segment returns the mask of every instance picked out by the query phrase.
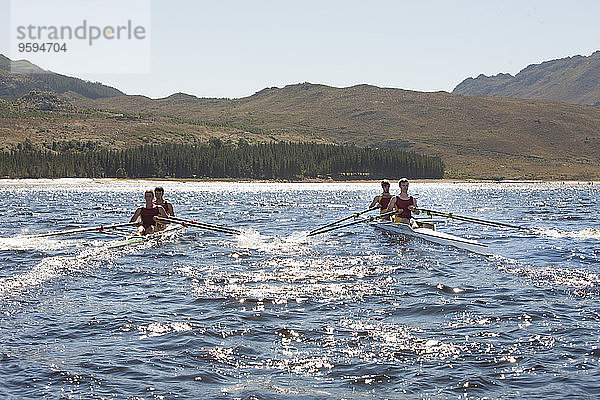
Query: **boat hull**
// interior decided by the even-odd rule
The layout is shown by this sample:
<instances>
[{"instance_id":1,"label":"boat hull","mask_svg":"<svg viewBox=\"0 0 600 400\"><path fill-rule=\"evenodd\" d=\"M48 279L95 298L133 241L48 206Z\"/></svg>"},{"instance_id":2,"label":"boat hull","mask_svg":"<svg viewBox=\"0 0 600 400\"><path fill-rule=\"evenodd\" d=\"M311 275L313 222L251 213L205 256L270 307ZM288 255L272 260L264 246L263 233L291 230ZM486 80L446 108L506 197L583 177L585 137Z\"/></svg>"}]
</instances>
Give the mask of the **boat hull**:
<instances>
[{"instance_id":1,"label":"boat hull","mask_svg":"<svg viewBox=\"0 0 600 400\"><path fill-rule=\"evenodd\" d=\"M481 243L474 240L463 238L424 227L414 228L406 224L399 223L388 221L381 221L379 222L371 222L371 225L380 230L391 233L409 237L416 237L431 242L443 245L452 246L461 249L466 250L480 254L488 254L487 245Z\"/></svg>"},{"instance_id":2,"label":"boat hull","mask_svg":"<svg viewBox=\"0 0 600 400\"><path fill-rule=\"evenodd\" d=\"M182 225L169 225L165 230L153 233L154 234L144 236L134 235L130 237L123 240L118 241L108 246L108 248L115 248L124 247L141 243L154 239L158 239L166 234L179 230L183 229L185 227Z\"/></svg>"}]
</instances>

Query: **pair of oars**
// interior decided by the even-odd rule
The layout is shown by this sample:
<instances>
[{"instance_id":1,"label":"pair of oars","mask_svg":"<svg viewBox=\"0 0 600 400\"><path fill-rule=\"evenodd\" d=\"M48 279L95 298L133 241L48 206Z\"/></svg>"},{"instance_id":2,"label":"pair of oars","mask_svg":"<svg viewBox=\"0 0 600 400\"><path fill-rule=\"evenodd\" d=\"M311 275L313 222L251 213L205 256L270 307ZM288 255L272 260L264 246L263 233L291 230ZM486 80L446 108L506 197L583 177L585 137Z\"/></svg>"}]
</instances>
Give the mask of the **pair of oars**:
<instances>
[{"instance_id":1,"label":"pair of oars","mask_svg":"<svg viewBox=\"0 0 600 400\"><path fill-rule=\"evenodd\" d=\"M202 229L226 234L235 235L239 235L243 232L234 228L201 222L192 220L188 220L172 216L166 217L155 217L156 222L169 223L175 223L180 224L184 226L191 226Z\"/></svg>"},{"instance_id":2,"label":"pair of oars","mask_svg":"<svg viewBox=\"0 0 600 400\"><path fill-rule=\"evenodd\" d=\"M112 233L120 228L132 226L137 226L138 222L132 222L128 223L124 223L105 225L83 228L71 229L45 233L28 236L30 238L37 238L55 236L73 234L90 232L107 233ZM157 222L175 223L187 226L192 226L203 229L223 233L225 234L238 235L242 232L233 228L212 224L206 223L170 216L167 218L156 217Z\"/></svg>"},{"instance_id":3,"label":"pair of oars","mask_svg":"<svg viewBox=\"0 0 600 400\"><path fill-rule=\"evenodd\" d=\"M527 231L535 231L535 229L521 226L514 225L496 221L492 221L486 220L465 216L433 210L421 208L418 208L418 210L430 216L437 216L454 219L467 222L490 226L503 227L517 229Z\"/></svg>"},{"instance_id":4,"label":"pair of oars","mask_svg":"<svg viewBox=\"0 0 600 400\"><path fill-rule=\"evenodd\" d=\"M97 226L84 228L71 229L67 230L57 231L39 234L28 236L31 238L35 238L55 236L71 234L89 232L95 232L106 233L111 230L118 230L118 228L138 225L134 222L130 223L125 223L106 225Z\"/></svg>"},{"instance_id":5,"label":"pair of oars","mask_svg":"<svg viewBox=\"0 0 600 400\"><path fill-rule=\"evenodd\" d=\"M391 215L396 214L396 211L389 212L372 217L365 218L354 221L348 223L342 224L341 223L349 219L353 218L357 218L361 215L368 212L379 209L379 207L373 207L368 209L358 212L346 217L315 229L309 232L308 236L312 236L339 229L361 223L366 222L370 222L375 220L379 218L384 218Z\"/></svg>"}]
</instances>

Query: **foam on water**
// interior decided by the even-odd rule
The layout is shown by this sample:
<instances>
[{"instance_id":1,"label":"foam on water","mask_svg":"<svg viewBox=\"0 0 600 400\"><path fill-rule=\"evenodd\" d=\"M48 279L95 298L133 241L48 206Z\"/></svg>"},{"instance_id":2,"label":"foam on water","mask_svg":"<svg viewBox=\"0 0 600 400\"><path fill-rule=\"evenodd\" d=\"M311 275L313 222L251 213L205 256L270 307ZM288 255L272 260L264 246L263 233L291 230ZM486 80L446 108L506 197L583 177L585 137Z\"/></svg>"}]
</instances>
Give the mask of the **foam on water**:
<instances>
[{"instance_id":1,"label":"foam on water","mask_svg":"<svg viewBox=\"0 0 600 400\"><path fill-rule=\"evenodd\" d=\"M276 254L284 252L297 252L302 251L302 246L309 243L306 236L300 232L293 233L289 236L285 237L273 237L264 235L253 229L249 228L250 229L243 229L241 234L236 237L237 241L236 246L243 249L252 249L267 253Z\"/></svg>"},{"instance_id":2,"label":"foam on water","mask_svg":"<svg viewBox=\"0 0 600 400\"><path fill-rule=\"evenodd\" d=\"M587 239L591 239L600 240L600 231L594 228L587 228L577 231L567 231L555 229L536 229L537 232L542 235L553 238L566 238Z\"/></svg>"},{"instance_id":3,"label":"foam on water","mask_svg":"<svg viewBox=\"0 0 600 400\"><path fill-rule=\"evenodd\" d=\"M196 281L195 292L198 297L211 297L217 294L225 298L234 298L242 302L250 300L266 301L281 304L290 301L301 303L308 300L317 302L336 301L343 299L353 299L381 294L384 287L393 283L393 279L389 277L378 278L382 275L393 272L398 266L382 263L383 257L379 255L369 255L362 257L311 258L299 259L284 257L276 257L263 261L250 270L243 268L233 270L225 275L223 270L210 267L205 269L179 268L180 272L201 278Z\"/></svg>"},{"instance_id":4,"label":"foam on water","mask_svg":"<svg viewBox=\"0 0 600 400\"><path fill-rule=\"evenodd\" d=\"M179 322L163 323L154 322L149 324L138 327L141 339L145 338L150 337L162 336L170 333L174 333L181 332L190 331L194 328L188 323L183 322Z\"/></svg>"},{"instance_id":5,"label":"foam on water","mask_svg":"<svg viewBox=\"0 0 600 400\"><path fill-rule=\"evenodd\" d=\"M86 251L75 257L65 257L61 256L47 257L38 263L32 268L23 273L19 273L8 277L0 278L0 295L5 295L17 291L37 287L52 279L70 274L86 263L89 258L100 254L96 251Z\"/></svg>"},{"instance_id":6,"label":"foam on water","mask_svg":"<svg viewBox=\"0 0 600 400\"><path fill-rule=\"evenodd\" d=\"M63 257L54 257L50 258L46 258L32 269L25 273L10 277L0 278L0 295L4 295L15 291L38 286L44 282L61 275L66 268L65 263L66 259Z\"/></svg>"},{"instance_id":7,"label":"foam on water","mask_svg":"<svg viewBox=\"0 0 600 400\"><path fill-rule=\"evenodd\" d=\"M111 248L112 241L100 240L89 241L81 240L59 240L44 238L28 238L24 240L20 237L5 239L8 248L0 248L0 250L34 250L48 252L73 247L80 253L74 256L46 256L29 270L6 277L0 278L0 295L5 295L17 291L37 287L52 279L77 273L84 269L102 262L106 262L129 252L138 251L155 246L161 242L172 240L178 232L168 232L159 239L152 239L136 245L118 249ZM85 245L84 250L79 248Z\"/></svg>"},{"instance_id":8,"label":"foam on water","mask_svg":"<svg viewBox=\"0 0 600 400\"><path fill-rule=\"evenodd\" d=\"M64 239L48 238L39 238L24 236L17 236L10 238L0 238L0 250L30 250L47 251L56 250L79 245L82 241Z\"/></svg>"},{"instance_id":9,"label":"foam on water","mask_svg":"<svg viewBox=\"0 0 600 400\"><path fill-rule=\"evenodd\" d=\"M581 269L567 268L556 265L536 266L520 261L499 256L495 258L500 261L499 269L510 273L528 277L533 284L544 286L564 286L576 289L600 289L600 273L594 272Z\"/></svg>"}]
</instances>

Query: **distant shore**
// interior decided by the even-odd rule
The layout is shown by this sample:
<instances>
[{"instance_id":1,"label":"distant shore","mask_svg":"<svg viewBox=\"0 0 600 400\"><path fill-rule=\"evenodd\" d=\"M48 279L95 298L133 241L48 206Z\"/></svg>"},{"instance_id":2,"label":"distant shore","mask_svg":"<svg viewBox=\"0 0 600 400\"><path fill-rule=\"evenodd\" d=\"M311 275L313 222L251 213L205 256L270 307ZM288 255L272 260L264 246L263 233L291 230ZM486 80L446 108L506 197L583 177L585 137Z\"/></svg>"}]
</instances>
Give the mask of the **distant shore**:
<instances>
[{"instance_id":1,"label":"distant shore","mask_svg":"<svg viewBox=\"0 0 600 400\"><path fill-rule=\"evenodd\" d=\"M355 183L379 185L382 180L345 180L319 179L315 178L299 180L293 180L277 179L273 180L251 179L219 178L17 178L1 177L0 181L50 181L69 180L96 181L105 183L114 182L140 181L157 182L182 182L215 183L283 183L339 183L348 184ZM538 180L528 179L509 179L503 180L481 179L465 179L444 178L440 179L409 179L413 183L443 183L448 184L471 183L489 183L504 184L527 183L543 183L547 182L558 183L580 183L599 184L600 181L574 180L552 180L542 179ZM388 179L392 184L393 188L399 179L387 178L381 179Z\"/></svg>"}]
</instances>

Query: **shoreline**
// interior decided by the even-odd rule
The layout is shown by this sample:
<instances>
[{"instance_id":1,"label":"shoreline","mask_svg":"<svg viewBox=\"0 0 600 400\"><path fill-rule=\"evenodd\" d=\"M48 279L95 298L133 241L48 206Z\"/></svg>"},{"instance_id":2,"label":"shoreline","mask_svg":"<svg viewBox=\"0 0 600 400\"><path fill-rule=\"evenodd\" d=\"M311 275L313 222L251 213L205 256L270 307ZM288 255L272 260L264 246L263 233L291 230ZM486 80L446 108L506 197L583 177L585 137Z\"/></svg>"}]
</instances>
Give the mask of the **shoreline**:
<instances>
[{"instance_id":1,"label":"shoreline","mask_svg":"<svg viewBox=\"0 0 600 400\"><path fill-rule=\"evenodd\" d=\"M63 180L82 181L87 181L103 183L118 182L173 182L184 183L188 182L205 183L314 183L347 184L354 183L379 185L382 180L344 180L322 179L284 180L245 179L223 178L116 178L71 178L67 177L57 178L15 178L1 177L0 182L17 181L59 181ZM530 184L539 183L575 183L600 184L600 181L588 180L573 180L561 179L563 180L543 179L538 180L530 179L509 179L503 180L481 179L435 178L437 179L410 179L410 183L427 183L450 184L473 183L486 183L505 184L526 183ZM384 178L389 180L393 186L399 179L392 179Z\"/></svg>"}]
</instances>

